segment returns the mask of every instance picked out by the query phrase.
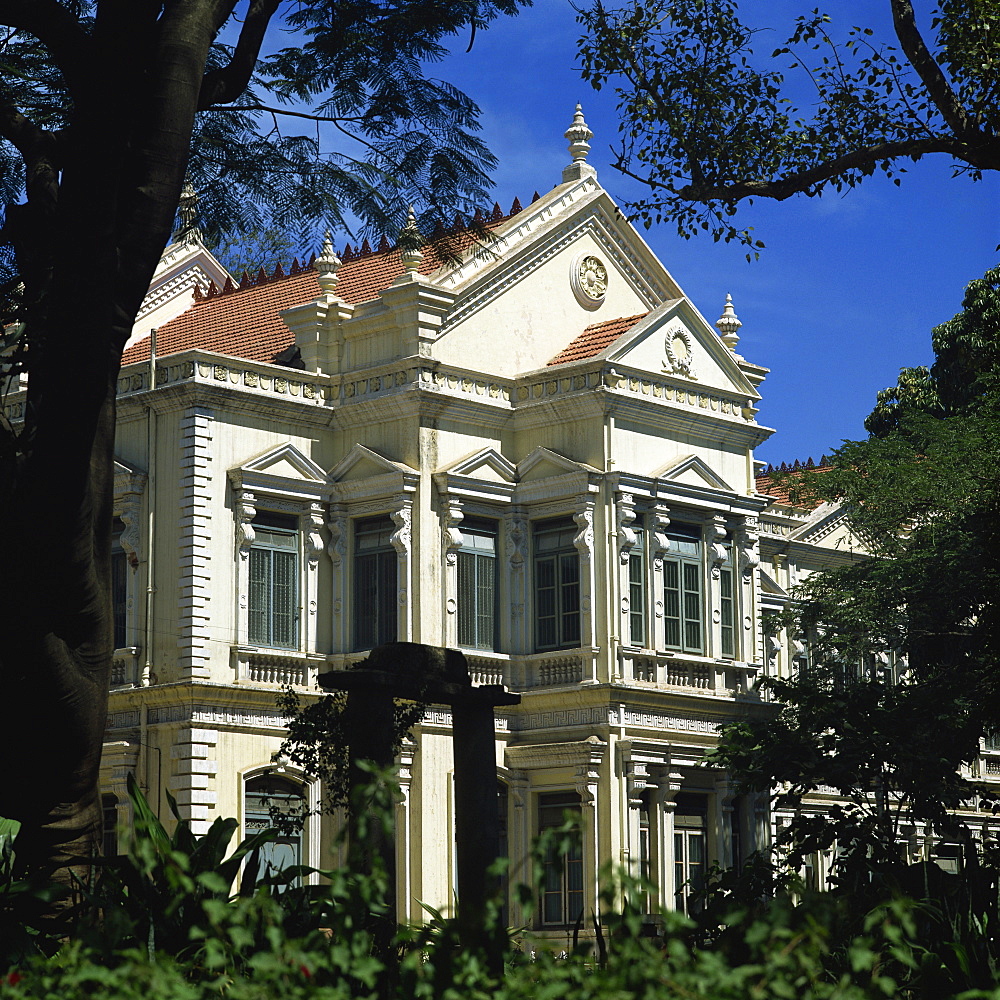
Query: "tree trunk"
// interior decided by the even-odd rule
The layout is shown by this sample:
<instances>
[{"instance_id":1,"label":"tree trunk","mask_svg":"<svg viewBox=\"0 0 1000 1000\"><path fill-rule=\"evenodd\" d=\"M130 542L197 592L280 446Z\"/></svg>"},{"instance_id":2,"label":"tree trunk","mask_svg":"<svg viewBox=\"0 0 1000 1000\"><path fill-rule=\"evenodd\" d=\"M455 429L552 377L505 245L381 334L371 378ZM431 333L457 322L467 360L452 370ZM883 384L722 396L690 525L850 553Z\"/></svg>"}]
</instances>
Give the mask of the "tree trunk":
<instances>
[{"instance_id":1,"label":"tree trunk","mask_svg":"<svg viewBox=\"0 0 1000 1000\"><path fill-rule=\"evenodd\" d=\"M0 578L6 586L0 609L0 675L7 693L5 723L0 729L4 781L0 783L0 814L23 823L15 847L18 867L69 882L84 871L100 844L102 813L98 783L113 651L110 563L116 388L122 350L171 229L183 179L207 51L218 19L215 3L186 3L154 20L147 5L117 6L123 16L95 28L96 54L85 93L75 94L74 119L47 185L29 183L29 204L16 210L18 265L33 305L28 317L29 383L21 454L0 485L0 517L10 540L0 552Z\"/></svg>"}]
</instances>

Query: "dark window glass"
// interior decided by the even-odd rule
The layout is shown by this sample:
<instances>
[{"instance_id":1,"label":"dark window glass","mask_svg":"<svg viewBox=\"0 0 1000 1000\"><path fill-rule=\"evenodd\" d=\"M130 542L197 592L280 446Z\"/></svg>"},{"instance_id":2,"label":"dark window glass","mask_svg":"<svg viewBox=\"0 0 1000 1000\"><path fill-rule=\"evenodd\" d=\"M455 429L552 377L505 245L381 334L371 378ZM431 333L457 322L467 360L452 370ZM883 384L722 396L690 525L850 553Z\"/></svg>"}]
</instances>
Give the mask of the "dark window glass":
<instances>
[{"instance_id":1,"label":"dark window glass","mask_svg":"<svg viewBox=\"0 0 1000 1000\"><path fill-rule=\"evenodd\" d=\"M298 643L298 524L294 516L262 512L252 522L255 538L250 550L249 622L248 633L249 641L254 644L280 648L296 648Z\"/></svg>"},{"instance_id":2,"label":"dark window glass","mask_svg":"<svg viewBox=\"0 0 1000 1000\"><path fill-rule=\"evenodd\" d=\"M458 588L458 642L462 647L492 651L496 649L497 593L497 527L495 521L467 520L460 525L464 543L457 554Z\"/></svg>"},{"instance_id":3,"label":"dark window glass","mask_svg":"<svg viewBox=\"0 0 1000 1000\"><path fill-rule=\"evenodd\" d=\"M537 522L534 527L534 581L536 649L540 651L578 646L581 638L580 609L580 578L579 555L573 543L577 530L572 519L560 519L552 521Z\"/></svg>"},{"instance_id":4,"label":"dark window glass","mask_svg":"<svg viewBox=\"0 0 1000 1000\"><path fill-rule=\"evenodd\" d=\"M382 517L357 522L355 526L354 589L355 650L370 649L397 640L397 554L390 541L395 528L390 517Z\"/></svg>"},{"instance_id":5,"label":"dark window glass","mask_svg":"<svg viewBox=\"0 0 1000 1000\"><path fill-rule=\"evenodd\" d=\"M303 816L305 803L301 788L293 782L275 775L264 775L250 780L246 783L244 824L246 836L250 836L275 826L272 810L281 815L293 818ZM303 863L303 837L300 829L281 830L277 839L262 846L259 856L258 878L276 874L286 869ZM297 878L291 885L300 884Z\"/></svg>"},{"instance_id":6,"label":"dark window glass","mask_svg":"<svg viewBox=\"0 0 1000 1000\"><path fill-rule=\"evenodd\" d=\"M703 576L702 544L700 531L696 526L672 525L666 533L671 543L664 560L664 614L666 647L694 653L704 653L702 580Z\"/></svg>"},{"instance_id":7,"label":"dark window glass","mask_svg":"<svg viewBox=\"0 0 1000 1000\"><path fill-rule=\"evenodd\" d=\"M115 650L123 648L128 644L127 627L127 605L128 595L127 591L129 566L127 555L121 544L121 536L125 528L124 523L116 517L113 523L113 533L111 561L113 630L113 641Z\"/></svg>"},{"instance_id":8,"label":"dark window glass","mask_svg":"<svg viewBox=\"0 0 1000 1000\"><path fill-rule=\"evenodd\" d=\"M579 918L584 908L582 843L577 835L566 854L560 857L553 851L549 851L545 859L542 879L540 907L542 925L548 926L572 926ZM579 797L576 793L561 792L541 795L539 799L539 833L562 826L570 813L579 831L581 806Z\"/></svg>"}]
</instances>

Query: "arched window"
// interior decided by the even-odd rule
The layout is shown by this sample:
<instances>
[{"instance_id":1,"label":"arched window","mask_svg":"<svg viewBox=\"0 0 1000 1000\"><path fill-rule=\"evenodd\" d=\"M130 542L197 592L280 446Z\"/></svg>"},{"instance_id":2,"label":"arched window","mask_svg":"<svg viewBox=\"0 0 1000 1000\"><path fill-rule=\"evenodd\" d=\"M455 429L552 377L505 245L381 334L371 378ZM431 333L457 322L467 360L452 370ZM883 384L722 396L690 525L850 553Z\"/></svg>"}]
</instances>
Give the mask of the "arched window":
<instances>
[{"instance_id":1,"label":"arched window","mask_svg":"<svg viewBox=\"0 0 1000 1000\"><path fill-rule=\"evenodd\" d=\"M277 811L278 817L301 817L306 805L301 787L294 782L274 774L263 774L247 780L245 787L244 825L246 837L277 825L272 817L272 810ZM256 877L273 874L303 863L303 835L301 825L295 828L282 830L277 839L263 846L260 853L260 865ZM301 884L297 878L292 885Z\"/></svg>"}]
</instances>

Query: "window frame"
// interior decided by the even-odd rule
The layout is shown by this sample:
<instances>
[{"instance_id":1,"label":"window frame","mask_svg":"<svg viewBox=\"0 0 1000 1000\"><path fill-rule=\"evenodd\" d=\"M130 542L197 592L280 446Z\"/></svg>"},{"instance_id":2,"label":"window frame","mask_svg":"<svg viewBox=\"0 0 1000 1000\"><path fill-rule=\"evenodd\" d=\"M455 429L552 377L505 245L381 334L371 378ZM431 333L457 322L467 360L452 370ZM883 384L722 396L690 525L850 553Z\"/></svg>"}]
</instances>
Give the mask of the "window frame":
<instances>
[{"instance_id":1,"label":"window frame","mask_svg":"<svg viewBox=\"0 0 1000 1000\"><path fill-rule=\"evenodd\" d=\"M391 538L397 530L391 514L385 513L353 518L351 524L352 551L350 592L352 597L353 621L350 638L351 652L362 652L399 639L398 593L399 589L399 556ZM374 574L369 576L373 581L374 600L367 599L364 592L360 567L361 560L370 560L374 563ZM363 551L360 542L364 533L384 535L373 549ZM374 623L369 622L362 616L367 612L374 612ZM383 588L388 588L389 593L382 593ZM369 632L362 632L363 626Z\"/></svg>"},{"instance_id":2,"label":"window frame","mask_svg":"<svg viewBox=\"0 0 1000 1000\"><path fill-rule=\"evenodd\" d=\"M698 795L685 795L678 803L673 819L673 900L675 909L689 915L697 904L691 902L691 897L701 889L707 876L709 847L708 832L707 797ZM692 859L692 845L700 842L700 859Z\"/></svg>"},{"instance_id":3,"label":"window frame","mask_svg":"<svg viewBox=\"0 0 1000 1000\"><path fill-rule=\"evenodd\" d=\"M665 650L700 656L707 655L706 602L706 546L701 525L689 522L672 522L664 532L672 546L664 553L661 586L663 597L663 638ZM677 542L697 543L697 554L685 553L674 547ZM675 567L677 583L670 585L668 567ZM693 644L690 639L692 625L698 628L698 642ZM696 601L697 613L694 617L688 613L693 595ZM671 642L671 622L676 622L677 641ZM676 598L677 614L670 614L671 597ZM697 584L697 590L689 586L692 582Z\"/></svg>"},{"instance_id":4,"label":"window frame","mask_svg":"<svg viewBox=\"0 0 1000 1000\"><path fill-rule=\"evenodd\" d=\"M538 835L562 825L567 813L574 813L577 818L578 837L573 849L558 862L554 856L547 855L543 862L541 880L538 886L538 924L541 929L565 929L575 925L586 907L586 884L584 874L583 817L583 802L579 793L571 790L552 789L537 794L536 799ZM554 919L549 919L549 903L556 903L559 914ZM557 817L549 814L556 809L560 809Z\"/></svg>"},{"instance_id":5,"label":"window frame","mask_svg":"<svg viewBox=\"0 0 1000 1000\"><path fill-rule=\"evenodd\" d=\"M532 552L532 581L534 649L537 653L579 648L583 640L583 568L575 540L579 528L571 516L535 520L531 522ZM540 543L547 536L557 535L569 538L559 537L553 550L540 551ZM545 642L542 637L543 621L552 621L552 642ZM551 585L542 586L542 566L552 566ZM542 616L541 610L550 603L543 595L543 590L552 592L551 603L552 613Z\"/></svg>"},{"instance_id":6,"label":"window frame","mask_svg":"<svg viewBox=\"0 0 1000 1000\"><path fill-rule=\"evenodd\" d=\"M247 619L247 638L250 645L261 648L294 651L301 649L302 582L301 578L302 556L302 532L300 518L295 514L271 510L265 506L258 510L250 523L254 532L254 538L249 547L248 558ZM286 570L290 591L283 603L285 608L278 612L275 591L281 584L276 582L276 567L279 555L289 556L290 568ZM283 642L275 637L279 631L276 625L279 615L283 615L289 623L291 635ZM261 559L266 553L267 579L263 584L255 580L255 564L260 565ZM262 532L268 535L293 539L293 546L282 546L262 536ZM261 586L267 597L266 608L255 608L255 595ZM264 630L255 632L255 615L264 617Z\"/></svg>"},{"instance_id":7,"label":"window frame","mask_svg":"<svg viewBox=\"0 0 1000 1000\"><path fill-rule=\"evenodd\" d=\"M490 518L470 517L462 521L460 527L462 542L455 551L456 567L456 623L458 648L475 651L499 652L500 600L500 563L499 556L500 528L499 522ZM483 576L489 577L488 612L480 606ZM472 578L471 604L462 582L471 569ZM476 546L471 539L491 539L492 549ZM481 634L488 629L488 640ZM482 620L488 617L488 627Z\"/></svg>"}]
</instances>

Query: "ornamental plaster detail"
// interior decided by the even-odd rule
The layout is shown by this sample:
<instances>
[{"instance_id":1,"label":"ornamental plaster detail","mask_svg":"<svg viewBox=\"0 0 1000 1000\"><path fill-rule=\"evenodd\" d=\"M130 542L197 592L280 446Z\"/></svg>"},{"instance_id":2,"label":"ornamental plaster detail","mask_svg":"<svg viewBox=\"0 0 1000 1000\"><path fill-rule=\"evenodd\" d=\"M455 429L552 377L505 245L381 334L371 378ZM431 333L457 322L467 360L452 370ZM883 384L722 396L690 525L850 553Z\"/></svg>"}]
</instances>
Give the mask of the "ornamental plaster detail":
<instances>
[{"instance_id":1,"label":"ornamental plaster detail","mask_svg":"<svg viewBox=\"0 0 1000 1000\"><path fill-rule=\"evenodd\" d=\"M308 511L305 517L306 524L305 537L305 552L310 570L315 572L320 558L324 551L324 545L321 530L324 523L324 509L321 503L314 502L309 505ZM315 613L314 601L310 609L311 613Z\"/></svg>"},{"instance_id":2,"label":"ornamental plaster detail","mask_svg":"<svg viewBox=\"0 0 1000 1000\"><path fill-rule=\"evenodd\" d=\"M236 500L236 538L237 548L241 561L247 561L250 549L256 539L256 532L252 522L257 515L256 500L252 493L244 491L240 493ZM244 600L241 606L245 606Z\"/></svg>"},{"instance_id":3,"label":"ornamental plaster detail","mask_svg":"<svg viewBox=\"0 0 1000 1000\"><path fill-rule=\"evenodd\" d=\"M619 558L622 565L628 565L631 554L638 541L638 536L634 527L637 515L633 495L628 493L619 493L616 504L617 534L619 546Z\"/></svg>"},{"instance_id":4,"label":"ornamental plaster detail","mask_svg":"<svg viewBox=\"0 0 1000 1000\"><path fill-rule=\"evenodd\" d=\"M728 553L725 543L728 534L724 517L716 514L708 524L708 543L711 555L711 573L713 580L720 580L721 568L727 557Z\"/></svg>"},{"instance_id":5,"label":"ornamental plaster detail","mask_svg":"<svg viewBox=\"0 0 1000 1000\"><path fill-rule=\"evenodd\" d=\"M681 325L671 325L664 333L664 345L666 360L664 367L664 371L692 379L697 378L694 368L693 342L689 331Z\"/></svg>"},{"instance_id":6,"label":"ornamental plaster detail","mask_svg":"<svg viewBox=\"0 0 1000 1000\"><path fill-rule=\"evenodd\" d=\"M656 502L649 513L652 520L652 556L654 571L658 572L662 571L664 557L670 549L670 539L666 533L671 522L667 506Z\"/></svg>"}]
</instances>

